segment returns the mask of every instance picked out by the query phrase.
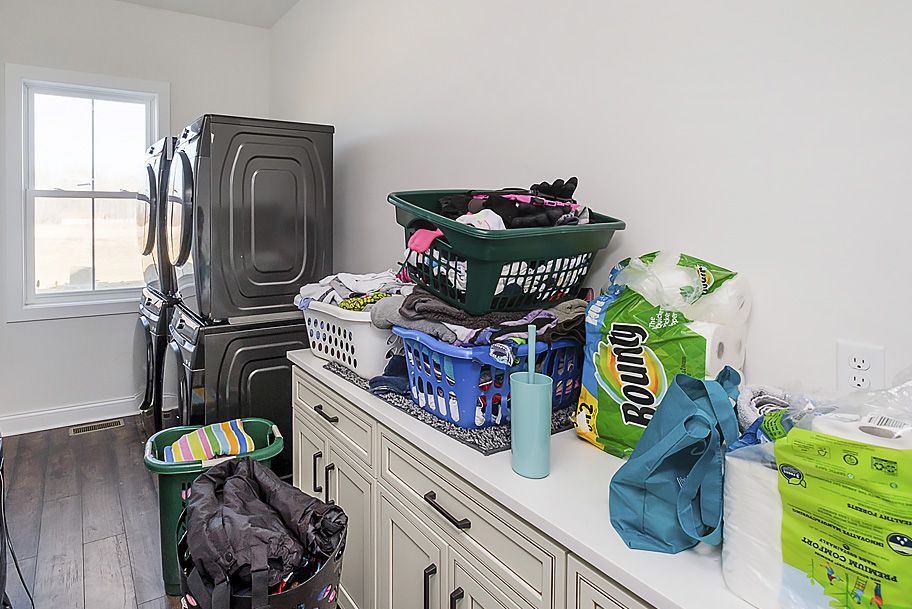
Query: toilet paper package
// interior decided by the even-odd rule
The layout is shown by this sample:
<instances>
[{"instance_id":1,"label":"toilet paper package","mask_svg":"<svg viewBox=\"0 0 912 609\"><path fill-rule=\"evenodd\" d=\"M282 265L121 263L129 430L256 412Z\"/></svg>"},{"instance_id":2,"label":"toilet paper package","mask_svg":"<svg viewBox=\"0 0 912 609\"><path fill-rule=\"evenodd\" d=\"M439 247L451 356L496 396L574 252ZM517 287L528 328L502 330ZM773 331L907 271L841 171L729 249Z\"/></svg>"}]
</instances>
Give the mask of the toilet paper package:
<instances>
[{"instance_id":1,"label":"toilet paper package","mask_svg":"<svg viewBox=\"0 0 912 609\"><path fill-rule=\"evenodd\" d=\"M765 426L760 443L731 451L726 455L724 511L723 573L728 588L759 609L827 609L858 606L897 609L912 609L912 383L891 390L854 396L838 403L798 399L789 411L770 414L771 424Z\"/></svg>"},{"instance_id":2,"label":"toilet paper package","mask_svg":"<svg viewBox=\"0 0 912 609\"><path fill-rule=\"evenodd\" d=\"M580 436L606 451L621 457L629 456L661 402L670 381L679 373L699 378L713 378L726 366L741 369L745 358L746 314L749 310L749 293L743 280L732 290L725 286L738 278L734 272L687 255L659 252L624 261L612 270L611 282L604 293L590 304L586 318L586 344L581 395L575 418L575 426ZM683 312L689 307L703 318L690 317ZM716 298L715 304L700 305L705 298ZM738 322L734 324L721 324L721 320Z\"/></svg>"}]
</instances>

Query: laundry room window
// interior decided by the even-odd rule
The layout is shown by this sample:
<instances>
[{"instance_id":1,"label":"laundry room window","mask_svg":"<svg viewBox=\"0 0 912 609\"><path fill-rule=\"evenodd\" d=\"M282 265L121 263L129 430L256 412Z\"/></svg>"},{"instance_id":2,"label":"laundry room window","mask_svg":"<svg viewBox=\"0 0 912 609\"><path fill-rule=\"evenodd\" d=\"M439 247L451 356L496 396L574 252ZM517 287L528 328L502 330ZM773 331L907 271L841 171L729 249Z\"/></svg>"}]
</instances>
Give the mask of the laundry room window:
<instances>
[{"instance_id":1,"label":"laundry room window","mask_svg":"<svg viewBox=\"0 0 912 609\"><path fill-rule=\"evenodd\" d=\"M23 76L14 84L19 91L20 123L21 194L22 309L70 308L101 303L135 302L144 283L139 243L142 230L137 218L137 197L146 149L157 137L162 99L159 89L142 85L136 89L108 85L131 84L127 82L70 74L64 81ZM104 310L97 307L74 314L96 314Z\"/></svg>"}]
</instances>

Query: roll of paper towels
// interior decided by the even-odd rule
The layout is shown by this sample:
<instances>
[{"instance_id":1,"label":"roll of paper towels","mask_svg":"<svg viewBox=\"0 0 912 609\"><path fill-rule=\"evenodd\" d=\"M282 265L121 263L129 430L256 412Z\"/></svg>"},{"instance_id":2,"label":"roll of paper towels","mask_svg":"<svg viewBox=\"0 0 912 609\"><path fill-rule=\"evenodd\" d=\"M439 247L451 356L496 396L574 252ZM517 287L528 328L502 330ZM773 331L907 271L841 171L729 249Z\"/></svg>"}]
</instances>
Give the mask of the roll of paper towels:
<instances>
[{"instance_id":1,"label":"roll of paper towels","mask_svg":"<svg viewBox=\"0 0 912 609\"><path fill-rule=\"evenodd\" d=\"M881 447L906 450L912 449L912 424L892 417L875 415L862 417L847 417L838 415L814 416L811 422L812 431L823 433L845 439Z\"/></svg>"},{"instance_id":2,"label":"roll of paper towels","mask_svg":"<svg viewBox=\"0 0 912 609\"><path fill-rule=\"evenodd\" d=\"M743 328L738 328L705 322L692 322L687 325L692 331L706 338L706 352L705 373L707 377L715 377L726 365L739 369L743 367L745 359L745 338Z\"/></svg>"},{"instance_id":3,"label":"roll of paper towels","mask_svg":"<svg viewBox=\"0 0 912 609\"><path fill-rule=\"evenodd\" d=\"M725 462L724 504L723 574L727 586L736 594L759 609L795 609L795 605L788 603L789 595L782 595L783 568L782 553L782 529L783 509L778 487L778 473L775 461L773 442L741 449L727 454ZM867 444L896 449L912 449L912 425L889 417L873 416L860 417L835 414L812 417L810 427L812 431Z\"/></svg>"},{"instance_id":4,"label":"roll of paper towels","mask_svg":"<svg viewBox=\"0 0 912 609\"><path fill-rule=\"evenodd\" d=\"M690 319L733 326L743 326L747 321L750 315L752 299L747 282L742 276L738 275L725 282L712 292L701 297L692 304L682 307L681 312Z\"/></svg>"}]
</instances>

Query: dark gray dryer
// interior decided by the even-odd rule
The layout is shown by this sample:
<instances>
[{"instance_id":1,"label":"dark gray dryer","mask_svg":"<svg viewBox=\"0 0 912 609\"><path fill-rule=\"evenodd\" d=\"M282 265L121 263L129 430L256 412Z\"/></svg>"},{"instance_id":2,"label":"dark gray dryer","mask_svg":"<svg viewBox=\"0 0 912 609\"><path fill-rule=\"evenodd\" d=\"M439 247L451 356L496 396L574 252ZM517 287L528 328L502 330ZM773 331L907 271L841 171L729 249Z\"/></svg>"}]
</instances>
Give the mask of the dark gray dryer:
<instances>
[{"instance_id":1,"label":"dark gray dryer","mask_svg":"<svg viewBox=\"0 0 912 609\"><path fill-rule=\"evenodd\" d=\"M205 115L183 130L178 140L169 178L167 214L167 251L177 273L179 298L187 309L204 321L223 322L251 316L281 317L295 311L292 299L301 285L320 279L332 271L332 126L212 115Z\"/></svg>"},{"instance_id":2,"label":"dark gray dryer","mask_svg":"<svg viewBox=\"0 0 912 609\"><path fill-rule=\"evenodd\" d=\"M206 325L179 305L175 309L171 324L171 352L165 370L165 393L181 396L183 424L198 425L246 417L263 417L276 423L287 442L284 452L272 462L272 470L285 478L292 474L292 406L292 379L291 364L286 355L287 351L308 348L306 325L302 320L239 325ZM174 368L170 367L172 357L180 364Z\"/></svg>"},{"instance_id":3,"label":"dark gray dryer","mask_svg":"<svg viewBox=\"0 0 912 609\"><path fill-rule=\"evenodd\" d=\"M168 185L168 176L176 139L172 137L164 137L148 148L138 192L137 222L139 230L139 245L142 258L144 285L158 294L172 297L176 290L176 280L163 243L164 230L167 217L167 210L164 204L165 193Z\"/></svg>"}]
</instances>

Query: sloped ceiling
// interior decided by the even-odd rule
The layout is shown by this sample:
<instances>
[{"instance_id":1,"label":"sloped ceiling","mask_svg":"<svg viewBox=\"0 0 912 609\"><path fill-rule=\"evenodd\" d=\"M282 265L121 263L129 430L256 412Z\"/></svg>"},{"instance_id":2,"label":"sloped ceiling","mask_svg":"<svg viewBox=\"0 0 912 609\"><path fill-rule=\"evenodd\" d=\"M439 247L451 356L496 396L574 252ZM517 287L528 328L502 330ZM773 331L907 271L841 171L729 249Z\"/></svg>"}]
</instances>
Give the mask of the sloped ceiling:
<instances>
[{"instance_id":1,"label":"sloped ceiling","mask_svg":"<svg viewBox=\"0 0 912 609\"><path fill-rule=\"evenodd\" d=\"M120 0L123 1L160 9L174 11L260 27L270 28L299 0Z\"/></svg>"}]
</instances>

